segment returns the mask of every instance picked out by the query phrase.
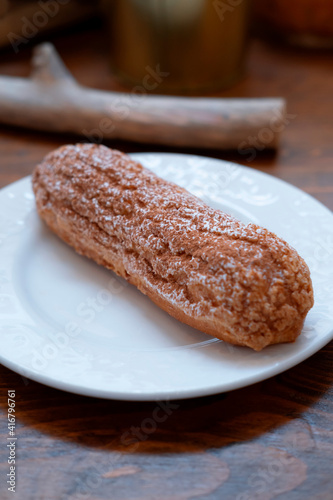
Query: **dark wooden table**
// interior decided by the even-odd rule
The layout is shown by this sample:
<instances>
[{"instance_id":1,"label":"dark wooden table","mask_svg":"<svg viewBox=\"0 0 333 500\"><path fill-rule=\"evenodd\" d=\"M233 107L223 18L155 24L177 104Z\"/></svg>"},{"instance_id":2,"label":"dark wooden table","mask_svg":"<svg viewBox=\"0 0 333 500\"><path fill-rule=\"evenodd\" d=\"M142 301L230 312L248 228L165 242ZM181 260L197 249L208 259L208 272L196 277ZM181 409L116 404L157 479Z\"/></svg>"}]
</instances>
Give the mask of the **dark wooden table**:
<instances>
[{"instance_id":1,"label":"dark wooden table","mask_svg":"<svg viewBox=\"0 0 333 500\"><path fill-rule=\"evenodd\" d=\"M62 392L22 378L4 367L0 367L1 400L0 499L17 498L21 500L89 499L184 500L195 498L202 500L269 500L275 498L283 500L330 500L333 495L333 342L298 366L274 378L247 388L215 396L175 402L168 410L168 418L150 435L141 432L146 420L152 416L157 403L130 403L95 399ZM220 94L227 96L286 96L288 103L289 123L285 129L280 150L276 155L264 150L250 163L244 154L213 151L189 151L232 160L272 174L301 188L332 209L333 203L333 53L320 54L270 46L254 40L250 51L247 77L231 90ZM54 43L75 77L86 85L107 89L119 87L109 70L103 38L97 31L72 33L54 38ZM0 185L4 186L31 173L34 166L47 152L64 143L76 139L2 127L0 131ZM7 492L7 389L16 389L17 445L17 495ZM0 55L0 73L27 75L31 45L16 55L10 52ZM119 143L111 145L129 151L162 150L155 147ZM120 438L126 431L142 433L136 446L130 445Z\"/></svg>"}]
</instances>

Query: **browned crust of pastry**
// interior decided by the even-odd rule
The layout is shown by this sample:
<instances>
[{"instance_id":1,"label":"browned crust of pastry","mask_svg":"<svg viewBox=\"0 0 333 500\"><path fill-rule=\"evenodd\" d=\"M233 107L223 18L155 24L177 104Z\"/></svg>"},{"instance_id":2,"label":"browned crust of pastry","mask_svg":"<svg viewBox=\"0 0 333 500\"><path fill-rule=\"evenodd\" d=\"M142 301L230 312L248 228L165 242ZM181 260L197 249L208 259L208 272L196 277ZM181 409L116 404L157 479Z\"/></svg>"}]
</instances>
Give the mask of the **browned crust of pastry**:
<instances>
[{"instance_id":1,"label":"browned crust of pastry","mask_svg":"<svg viewBox=\"0 0 333 500\"><path fill-rule=\"evenodd\" d=\"M158 305L178 320L232 344L248 346L258 351L270 344L294 341L301 332L304 320L313 303L313 293L309 270L305 262L292 247L269 231L253 224L246 225L219 210L211 208L179 186L161 179L121 152L97 145L80 144L64 146L49 154L35 170L33 176L33 187L39 214L53 231L79 253L114 271L134 285Z\"/></svg>"}]
</instances>

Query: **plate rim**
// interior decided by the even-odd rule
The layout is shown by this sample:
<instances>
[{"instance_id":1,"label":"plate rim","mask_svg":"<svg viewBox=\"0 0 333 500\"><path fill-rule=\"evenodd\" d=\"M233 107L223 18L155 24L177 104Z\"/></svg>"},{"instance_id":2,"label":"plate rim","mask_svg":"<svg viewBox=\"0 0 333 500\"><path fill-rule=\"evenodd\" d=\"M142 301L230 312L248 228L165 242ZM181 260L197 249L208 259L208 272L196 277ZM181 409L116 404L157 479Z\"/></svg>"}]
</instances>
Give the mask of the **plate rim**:
<instances>
[{"instance_id":1,"label":"plate rim","mask_svg":"<svg viewBox=\"0 0 333 500\"><path fill-rule=\"evenodd\" d=\"M63 382L44 374L25 367L20 367L19 363L6 359L0 352L0 363L11 370L22 376L47 386L67 392L90 397L128 401L151 401L185 399L214 395L239 389L269 379L298 365L319 351L333 339L333 323L330 332L324 337L319 339L313 344L308 345L301 351L296 353L291 357L269 368L267 376L267 369L251 375L245 381L241 379L231 382L218 384L196 389L185 389L168 391L164 390L160 392L155 390L153 392L147 391L119 391L78 386L70 382ZM136 161L140 161L140 157L151 156L177 158L198 158L225 164L235 165L245 172L250 172L259 178L263 177L274 183L290 190L295 191L315 203L332 217L333 214L331 210L315 198L292 184L271 174L257 170L254 168L226 160L193 154L165 152L140 152L128 154ZM31 181L31 175L22 178L0 189L0 198L8 190Z\"/></svg>"}]
</instances>

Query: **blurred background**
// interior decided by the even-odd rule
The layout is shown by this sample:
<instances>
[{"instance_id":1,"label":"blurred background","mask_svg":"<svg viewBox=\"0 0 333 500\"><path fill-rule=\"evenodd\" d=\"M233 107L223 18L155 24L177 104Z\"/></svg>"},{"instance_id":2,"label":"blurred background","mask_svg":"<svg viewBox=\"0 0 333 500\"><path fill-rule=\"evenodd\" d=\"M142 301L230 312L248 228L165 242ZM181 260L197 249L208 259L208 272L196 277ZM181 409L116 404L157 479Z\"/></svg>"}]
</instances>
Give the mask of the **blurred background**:
<instances>
[{"instance_id":1,"label":"blurred background","mask_svg":"<svg viewBox=\"0 0 333 500\"><path fill-rule=\"evenodd\" d=\"M333 49L333 2L329 0L272 0L268 2L264 0L97 0L93 2L89 0L0 0L0 46L3 54L17 54L43 40L48 40L80 30L90 30L94 27L100 36L100 51L109 58L111 72L126 86L141 83L146 74L146 66L159 66L169 75L159 86L159 92L192 93L229 88L244 75L244 64L251 37L259 36L271 42L312 49ZM85 48L73 39L67 50ZM148 91L158 90L153 88Z\"/></svg>"},{"instance_id":2,"label":"blurred background","mask_svg":"<svg viewBox=\"0 0 333 500\"><path fill-rule=\"evenodd\" d=\"M292 182L313 195L332 208L332 168L333 148L332 144L333 28L333 2L328 0L211 0L25 0L0 0L0 75L28 77L33 48L42 41L51 41L77 82L85 86L107 91L120 91L140 97L155 94L233 98L283 97L287 103L287 115L283 122L280 146L277 151L273 151L269 142L257 137L246 136L237 149L232 151L202 150L191 148L190 152L228 159L266 171ZM7 175L8 182L31 172L34 162L58 144L78 140L66 135L35 132L6 125L5 113L0 111L0 121L4 123L0 129L1 162L13 163L15 167ZM127 151L154 150L175 150L175 146L142 145L134 142L110 141L102 136L101 140L108 145ZM17 144L24 153L17 155Z\"/></svg>"}]
</instances>

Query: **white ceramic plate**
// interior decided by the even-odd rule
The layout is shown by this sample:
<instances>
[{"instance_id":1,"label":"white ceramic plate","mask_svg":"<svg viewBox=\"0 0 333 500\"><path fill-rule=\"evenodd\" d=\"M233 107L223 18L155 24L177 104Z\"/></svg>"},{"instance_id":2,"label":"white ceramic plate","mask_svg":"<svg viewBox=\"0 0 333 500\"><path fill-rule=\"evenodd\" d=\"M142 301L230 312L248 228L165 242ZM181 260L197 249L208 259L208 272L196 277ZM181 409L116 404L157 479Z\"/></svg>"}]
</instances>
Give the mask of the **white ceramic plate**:
<instances>
[{"instance_id":1,"label":"white ceramic plate","mask_svg":"<svg viewBox=\"0 0 333 500\"><path fill-rule=\"evenodd\" d=\"M2 364L24 376L50 386L85 395L128 400L151 400L184 398L212 394L239 388L266 379L287 369L306 359L333 338L333 215L328 209L301 191L271 176L227 162L202 157L176 154L147 154L131 155L161 176L180 184L213 206L233 214L245 222L252 221L270 229L294 246L310 266L315 292L315 305L308 315L303 332L296 343L272 346L259 353L246 348L234 347L180 323L169 316L133 287L109 271L78 255L48 230L37 217L29 178L22 179L0 191L0 339Z\"/></svg>"}]
</instances>

